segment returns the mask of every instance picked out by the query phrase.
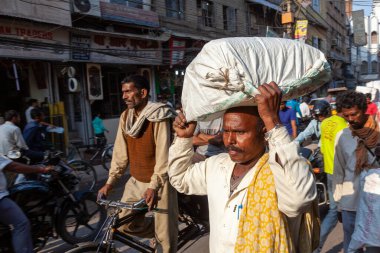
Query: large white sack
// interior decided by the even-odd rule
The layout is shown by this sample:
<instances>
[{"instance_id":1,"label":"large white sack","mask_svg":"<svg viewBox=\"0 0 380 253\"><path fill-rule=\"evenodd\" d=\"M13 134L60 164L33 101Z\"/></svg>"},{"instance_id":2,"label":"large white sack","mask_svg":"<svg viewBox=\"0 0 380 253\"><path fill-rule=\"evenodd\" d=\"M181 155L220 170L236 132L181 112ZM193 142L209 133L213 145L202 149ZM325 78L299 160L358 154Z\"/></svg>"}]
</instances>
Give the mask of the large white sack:
<instances>
[{"instance_id":1,"label":"large white sack","mask_svg":"<svg viewBox=\"0 0 380 253\"><path fill-rule=\"evenodd\" d=\"M276 38L239 37L220 39L208 42L187 68L184 80L182 95L182 104L187 120L209 120L221 116L226 109L242 105L255 105L254 96L258 93L257 88L261 84L273 81L279 85L284 94L283 99L289 99L309 93L315 90L330 79L330 67L321 51L308 45L293 40Z\"/></svg>"}]
</instances>

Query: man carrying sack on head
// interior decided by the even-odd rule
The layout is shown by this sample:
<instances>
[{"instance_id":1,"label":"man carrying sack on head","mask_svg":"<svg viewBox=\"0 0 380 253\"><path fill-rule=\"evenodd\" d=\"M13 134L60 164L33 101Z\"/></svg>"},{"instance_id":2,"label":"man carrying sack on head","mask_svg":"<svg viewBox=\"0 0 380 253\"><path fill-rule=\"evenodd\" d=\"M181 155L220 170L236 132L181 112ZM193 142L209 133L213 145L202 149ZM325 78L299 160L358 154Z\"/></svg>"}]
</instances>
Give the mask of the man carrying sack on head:
<instances>
[{"instance_id":1,"label":"man carrying sack on head","mask_svg":"<svg viewBox=\"0 0 380 253\"><path fill-rule=\"evenodd\" d=\"M312 207L312 203L316 198L316 189L314 177L306 160L299 155L298 145L292 141L285 127L280 124L278 113L281 100L281 91L275 82L258 86L259 95L254 96L258 106L245 106L228 109L224 115L223 122L223 141L228 152L211 157L201 162L192 164L193 149L192 140L197 122L187 122L185 116L181 113L177 116L173 126L177 135L169 151L169 178L172 185L180 192L185 194L208 195L210 215L210 252L214 253L233 252L245 252L249 253L270 252L284 253L289 252L310 252L318 246L318 241L311 241L315 228L319 229L319 223L315 224L315 220L309 219L317 216L306 217L306 213L310 214ZM265 152L267 141L269 145L269 153Z\"/></svg>"}]
</instances>

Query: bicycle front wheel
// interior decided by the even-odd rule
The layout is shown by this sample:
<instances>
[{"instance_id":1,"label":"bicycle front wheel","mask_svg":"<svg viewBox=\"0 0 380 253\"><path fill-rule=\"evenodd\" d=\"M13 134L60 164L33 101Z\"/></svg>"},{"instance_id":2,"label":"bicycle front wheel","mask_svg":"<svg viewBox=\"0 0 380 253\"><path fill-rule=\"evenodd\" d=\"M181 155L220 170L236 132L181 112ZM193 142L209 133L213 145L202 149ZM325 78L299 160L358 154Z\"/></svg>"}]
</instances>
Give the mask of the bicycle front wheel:
<instances>
[{"instance_id":1,"label":"bicycle front wheel","mask_svg":"<svg viewBox=\"0 0 380 253\"><path fill-rule=\"evenodd\" d=\"M92 165L87 162L80 160L72 160L74 161L69 161L68 164L74 170L74 174L78 177L79 181L78 186L79 184L79 186L78 190L82 191L89 190L87 191L92 191L96 185L97 181L97 174L95 169Z\"/></svg>"},{"instance_id":2,"label":"bicycle front wheel","mask_svg":"<svg viewBox=\"0 0 380 253\"><path fill-rule=\"evenodd\" d=\"M101 163L103 168L108 171L110 167L110 164L112 159L113 147L115 146L111 145L104 149L104 151L102 153L101 159Z\"/></svg>"},{"instance_id":3,"label":"bicycle front wheel","mask_svg":"<svg viewBox=\"0 0 380 253\"><path fill-rule=\"evenodd\" d=\"M59 214L59 219L56 228L58 233L62 238L65 241L72 244L76 244L82 242L87 242L93 240L101 229L103 225L107 215L107 211L101 206L96 203L96 197L95 193L90 195L87 195L76 202L72 202L65 206Z\"/></svg>"}]
</instances>

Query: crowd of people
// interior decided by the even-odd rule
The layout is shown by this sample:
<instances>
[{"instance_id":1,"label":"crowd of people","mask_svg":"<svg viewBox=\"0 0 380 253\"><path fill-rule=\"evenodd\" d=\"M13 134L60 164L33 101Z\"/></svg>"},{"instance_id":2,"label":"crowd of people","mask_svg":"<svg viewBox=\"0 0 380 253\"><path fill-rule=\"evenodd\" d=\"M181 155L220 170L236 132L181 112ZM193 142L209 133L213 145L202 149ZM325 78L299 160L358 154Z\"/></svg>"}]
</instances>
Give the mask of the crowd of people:
<instances>
[{"instance_id":1,"label":"crowd of people","mask_svg":"<svg viewBox=\"0 0 380 253\"><path fill-rule=\"evenodd\" d=\"M21 209L14 201L9 198L8 185L6 172L27 174L46 173L50 171L52 167L46 166L31 166L17 162L13 162L5 156L11 151L22 151L30 160L32 165L43 160L44 156L47 129L56 127L49 124L44 121L44 112L39 108L37 99L30 99L29 106L25 112L25 116L27 123L22 132L20 128L21 117L20 113L15 110L9 110L5 112L4 117L5 122L0 127L0 210L1 214L0 219L0 223L12 226L12 244L15 252L33 252L33 248L30 227L30 222Z\"/></svg>"},{"instance_id":2,"label":"crowd of people","mask_svg":"<svg viewBox=\"0 0 380 253\"><path fill-rule=\"evenodd\" d=\"M327 100L319 100L310 111L307 97L299 106L295 101L281 102L277 85L273 83L260 86L260 95L256 96L258 107L240 107L227 110L223 117L207 122L188 122L180 110L173 124L175 139L170 147L170 110L162 104L148 102L149 87L137 82L142 80L126 80L123 84L123 96L128 108L122 115L115 144L116 152L111 165L110 176L105 186L99 192L106 195L130 163L132 176L127 183L122 200L136 200L141 196L145 197L150 207L169 208L164 215L169 216L177 211L174 203L158 203L172 200L173 186L178 192L193 195L207 195L210 217L210 252L263 252L269 250L276 252L320 252L328 235L338 222L338 216L342 215L345 253L364 249L368 252L379 250L378 245L357 244L355 218L358 206L360 188L359 183L360 173L378 165L371 154L378 144L378 127L375 119L376 111L364 94L349 91L338 97L336 103L338 115L331 115L331 107ZM312 207L316 199L315 181L308 164L299 154L299 145L313 135L318 138L328 179L329 211L319 230L315 222L312 227L320 240L301 233L310 230L300 228L305 213L311 213L318 218ZM155 240L164 252L172 252L175 247L176 226L167 219L158 218L160 224L164 220L167 230L163 239L161 230L156 226ZM135 146L150 143L155 149L131 156L133 150L139 153ZM310 120L304 131L298 133L297 125ZM137 164L144 169L145 177L141 176L142 170L136 170ZM147 222L138 221L143 225L129 226L142 228ZM165 134L160 133L159 129L165 128ZM169 164L163 170L161 164ZM165 193L167 186L172 190ZM266 230L262 226L274 228ZM157 146L166 148L158 150ZM132 197L131 192L138 193ZM155 163L150 162L154 157ZM284 214L278 216L273 213Z\"/></svg>"},{"instance_id":3,"label":"crowd of people","mask_svg":"<svg viewBox=\"0 0 380 253\"><path fill-rule=\"evenodd\" d=\"M314 252L320 252L329 234L335 227L339 220L342 220L344 237L343 244L344 252L362 252L364 247L366 252L380 252L379 243L373 243L380 240L379 232L369 233L369 231L376 231L380 214L375 213L379 210L378 196L371 194L372 202L362 196L368 196L368 191L377 193L379 189L378 185L373 184L364 189L366 181L365 176L370 172L376 175L379 164L377 160L376 149L379 142L379 131L377 115L378 108L371 100L371 94L364 94L353 91L348 91L338 96L336 100L337 115L331 115L331 107L328 100L320 100L313 106L312 113L314 117L307 126L305 130L299 133L294 140L301 145L304 141L313 136L318 140L318 145L323 156L323 165L327 178L327 188L329 203L329 210L321 225L320 241L319 248ZM288 133L294 136L295 118L296 113L292 107L283 108L280 112L280 118L284 120L284 124L289 124L286 117L282 116L286 113L293 115L291 125L293 129L288 128ZM359 218L355 218L359 209Z\"/></svg>"},{"instance_id":4,"label":"crowd of people","mask_svg":"<svg viewBox=\"0 0 380 253\"><path fill-rule=\"evenodd\" d=\"M379 167L376 150L379 140L379 127L375 116L377 108L372 105L371 99L360 93L349 90L336 99L338 115L331 115L331 108L328 100L319 100L311 110L308 105L309 100L306 96L300 105L296 100L283 102L280 88L273 82L258 87L259 94L255 96L257 106L234 107L227 110L222 117L206 122L188 122L184 113L165 104L149 101L150 85L144 77L136 75L125 78L121 83L122 97L127 107L120 117L108 179L98 192L99 196L107 196L129 166L130 176L125 185L122 201L137 201L143 198L155 217L141 216L121 228L124 232L135 236L153 238L151 242L158 252L177 252L178 208L177 193L204 196L203 205L208 207L210 228L210 252L320 252L328 235L342 216L344 239L344 252L379 252L379 234L375 233L363 236L364 231L376 231L372 224L380 224L379 214L366 212L372 210L363 199L367 193L379 193L379 186L372 184L365 186L365 176L370 175ZM20 120L20 114L12 110L5 114L6 123L0 126L0 152L4 154L15 148L40 153L43 133L50 126L43 122L43 115L37 107L25 111L32 119L22 132L17 126ZM305 140L313 135L318 139L324 162L329 200L329 211L320 228L317 193L314 175L307 160L300 155L299 148ZM17 209L8 196L3 170L22 172L46 172L50 168L24 168L0 156L0 209L3 213L12 208ZM22 220L2 216L0 222L14 225L23 223L13 231L13 239L27 242L22 249L14 244L15 252L31 252L29 238L21 238L21 233L29 233L23 215L17 215ZM92 121L96 135L104 137L105 128L100 113ZM308 125L302 132L296 128L306 121ZM124 216L129 212L124 210L120 215Z\"/></svg>"}]
</instances>

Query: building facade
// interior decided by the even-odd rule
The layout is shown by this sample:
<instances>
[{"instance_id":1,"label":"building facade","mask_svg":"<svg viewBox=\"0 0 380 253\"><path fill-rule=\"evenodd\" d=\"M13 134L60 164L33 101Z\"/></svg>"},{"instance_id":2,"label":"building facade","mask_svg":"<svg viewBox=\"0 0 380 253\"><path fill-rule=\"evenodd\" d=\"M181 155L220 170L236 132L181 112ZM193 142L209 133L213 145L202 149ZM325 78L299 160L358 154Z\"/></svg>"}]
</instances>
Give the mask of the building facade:
<instances>
[{"instance_id":1,"label":"building facade","mask_svg":"<svg viewBox=\"0 0 380 253\"><path fill-rule=\"evenodd\" d=\"M107 137L110 142L114 141L120 113L124 110L120 84L123 78L131 74L141 74L147 77L151 85L151 100L169 101L175 105L180 99L181 88L186 66L209 40L225 37L250 35L248 2L243 0L236 1L218 0L213 1L203 0L190 1L180 0L90 0L79 1L37 0L32 2L17 0L3 0L0 12L0 68L2 85L0 115L11 108L22 112L26 109L26 101L31 97L45 103L54 124L64 126L67 132L63 141L66 145L69 139L80 139L87 144L93 135L91 123L93 114L102 113L105 117L105 125L110 131Z\"/></svg>"},{"instance_id":2,"label":"building facade","mask_svg":"<svg viewBox=\"0 0 380 253\"><path fill-rule=\"evenodd\" d=\"M364 16L364 12L359 18L364 19L360 21L354 19L352 11L352 0L346 0L346 4L348 12L347 13L350 23L350 36L351 40L350 49L351 53L350 55L352 64L351 71L357 85L364 85L368 82L375 81L379 79L380 68L379 63L379 47L380 39L379 41L380 23L380 1L374 0L372 10L369 16ZM362 22L364 26L364 30L355 31L355 24ZM362 40L356 41L354 40L354 39L361 36Z\"/></svg>"},{"instance_id":3,"label":"building facade","mask_svg":"<svg viewBox=\"0 0 380 253\"><path fill-rule=\"evenodd\" d=\"M23 112L26 108L26 101L30 98L35 98L45 103L54 124L65 126L66 133L63 143L77 138L88 144L92 136L92 116L98 112L104 115L106 128L110 130L106 137L110 142L114 141L120 113L125 109L121 94L121 82L124 77L133 74L142 74L149 80L151 87L151 100L156 101L168 101L174 106L179 103L184 75L187 66L208 41L225 37L255 36L266 37L288 37L281 19L289 1L279 0L196 0L192 1L180 0L86 0L79 1L37 0L32 1L12 0L3 0L0 15L0 78L2 83L0 95L0 115L10 108ZM291 0L295 20L308 20L308 30L305 42L319 49L326 54L333 67L335 83L345 78L341 70L346 60L344 22L345 18L344 7L340 5L340 1L311 1Z\"/></svg>"},{"instance_id":4,"label":"building facade","mask_svg":"<svg viewBox=\"0 0 380 253\"><path fill-rule=\"evenodd\" d=\"M347 87L347 79L351 77L349 77L346 71L347 65L349 65L350 61L347 49L349 49L349 45L347 23L346 8L344 0L339 0L335 1L320 1L321 15L325 20L328 24L328 31L326 43L326 56L331 66L332 70L332 81L327 88L332 88Z\"/></svg>"}]
</instances>

